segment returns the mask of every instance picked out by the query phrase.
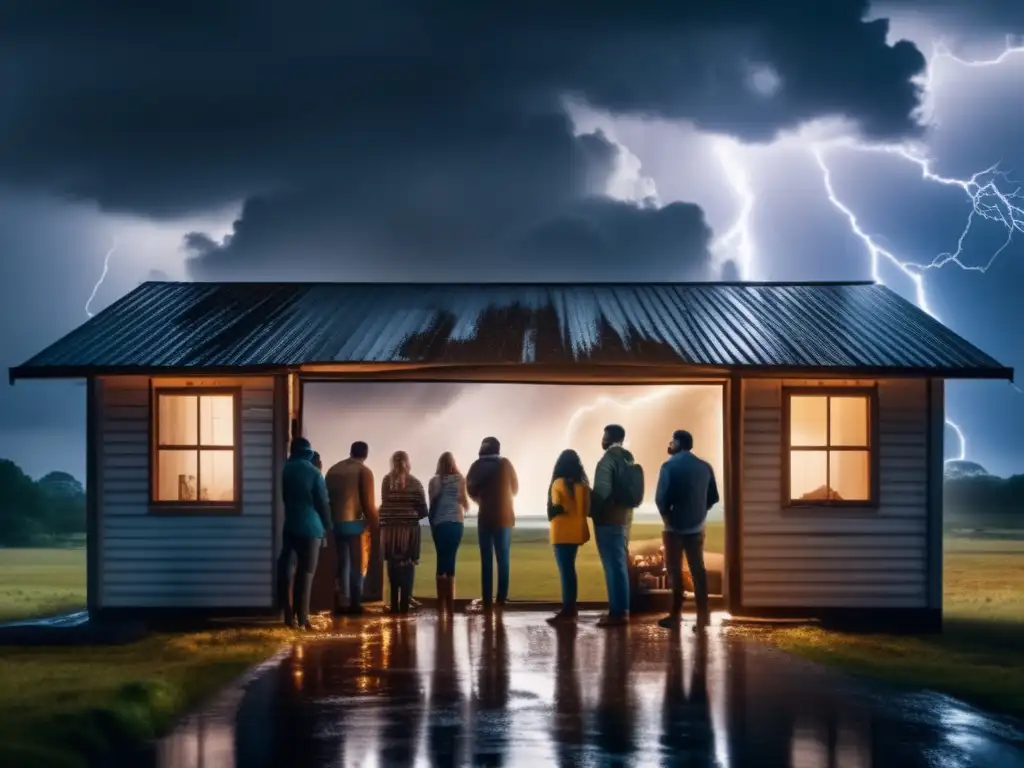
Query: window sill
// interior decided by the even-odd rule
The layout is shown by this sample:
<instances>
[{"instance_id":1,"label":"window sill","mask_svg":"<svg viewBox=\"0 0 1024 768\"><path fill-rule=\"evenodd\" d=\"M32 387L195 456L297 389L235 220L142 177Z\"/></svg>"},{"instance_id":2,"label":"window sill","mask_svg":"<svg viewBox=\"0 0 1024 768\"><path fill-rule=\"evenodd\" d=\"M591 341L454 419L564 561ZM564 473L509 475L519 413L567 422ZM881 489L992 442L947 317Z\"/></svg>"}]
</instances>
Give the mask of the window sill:
<instances>
[{"instance_id":1,"label":"window sill","mask_svg":"<svg viewBox=\"0 0 1024 768\"><path fill-rule=\"evenodd\" d=\"M180 517L196 517L239 516L242 512L241 505L234 504L230 505L218 504L189 504L157 503L151 502L149 508L149 514L159 516Z\"/></svg>"},{"instance_id":2,"label":"window sill","mask_svg":"<svg viewBox=\"0 0 1024 768\"><path fill-rule=\"evenodd\" d=\"M874 516L878 514L880 506L877 502L834 502L808 501L806 502L784 502L781 509L784 515L791 516L815 516L831 514L835 516L843 515L854 516Z\"/></svg>"}]
</instances>

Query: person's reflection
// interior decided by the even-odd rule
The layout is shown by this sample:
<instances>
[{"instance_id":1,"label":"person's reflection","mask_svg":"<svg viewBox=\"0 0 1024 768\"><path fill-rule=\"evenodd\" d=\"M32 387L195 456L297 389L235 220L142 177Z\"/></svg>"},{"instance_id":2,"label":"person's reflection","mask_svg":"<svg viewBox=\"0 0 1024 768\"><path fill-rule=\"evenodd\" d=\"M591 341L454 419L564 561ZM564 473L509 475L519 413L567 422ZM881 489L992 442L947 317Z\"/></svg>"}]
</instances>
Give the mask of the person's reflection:
<instances>
[{"instance_id":1,"label":"person's reflection","mask_svg":"<svg viewBox=\"0 0 1024 768\"><path fill-rule=\"evenodd\" d=\"M300 643L294 646L290 654L278 668L280 692L273 700L277 710L272 720L275 732L272 765L303 767L321 765L330 755L343 754L343 739L339 738L336 743L316 737L324 725L315 701L324 695L323 666L332 659L324 659L325 654L330 655L331 647L319 644L306 645ZM335 722L343 718L343 712L331 712ZM340 735L344 733L344 725L337 730Z\"/></svg>"},{"instance_id":2,"label":"person's reflection","mask_svg":"<svg viewBox=\"0 0 1024 768\"><path fill-rule=\"evenodd\" d=\"M452 766L463 764L463 700L454 648L454 619L450 616L440 616L437 622L434 665L431 682L428 741L432 764L436 766Z\"/></svg>"},{"instance_id":3,"label":"person's reflection","mask_svg":"<svg viewBox=\"0 0 1024 768\"><path fill-rule=\"evenodd\" d=\"M474 763L495 766L503 764L508 741L510 727L507 712L510 684L509 658L504 620L499 612L481 616L483 624L480 653L478 658L477 683L472 702Z\"/></svg>"},{"instance_id":4,"label":"person's reflection","mask_svg":"<svg viewBox=\"0 0 1024 768\"><path fill-rule=\"evenodd\" d=\"M595 744L602 755L630 756L636 749L635 738L636 702L632 689L633 682L630 675L629 628L623 627L610 632L605 636L600 689L594 712L594 725L592 729Z\"/></svg>"},{"instance_id":5,"label":"person's reflection","mask_svg":"<svg viewBox=\"0 0 1024 768\"><path fill-rule=\"evenodd\" d=\"M683 765L702 766L715 764L713 726L711 717L707 687L707 637L701 632L695 637L693 650L694 658L691 669L689 696L685 693L683 675L683 654L681 632L673 631L669 643L669 661L665 684L663 707L663 732L660 740L666 765Z\"/></svg>"},{"instance_id":6,"label":"person's reflection","mask_svg":"<svg viewBox=\"0 0 1024 768\"><path fill-rule=\"evenodd\" d=\"M560 766L575 766L579 764L579 755L584 739L583 703L576 661L577 624L573 623L555 625L557 644L554 699L555 715L552 730L552 737Z\"/></svg>"},{"instance_id":7,"label":"person's reflection","mask_svg":"<svg viewBox=\"0 0 1024 768\"><path fill-rule=\"evenodd\" d=\"M385 663L381 691L381 699L386 705L381 732L380 763L386 766L410 766L415 763L423 705L423 695L417 663L416 644L416 623L412 621L397 621L390 627L391 633L384 640L388 645L383 649Z\"/></svg>"}]
</instances>

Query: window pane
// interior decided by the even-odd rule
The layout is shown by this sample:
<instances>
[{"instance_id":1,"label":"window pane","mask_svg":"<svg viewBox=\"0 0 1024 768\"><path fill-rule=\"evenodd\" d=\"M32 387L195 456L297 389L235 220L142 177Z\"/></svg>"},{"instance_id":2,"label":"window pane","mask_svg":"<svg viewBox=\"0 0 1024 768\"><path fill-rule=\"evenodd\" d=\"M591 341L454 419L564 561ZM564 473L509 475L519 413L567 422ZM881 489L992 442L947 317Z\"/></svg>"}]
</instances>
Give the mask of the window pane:
<instances>
[{"instance_id":1,"label":"window pane","mask_svg":"<svg viewBox=\"0 0 1024 768\"><path fill-rule=\"evenodd\" d=\"M201 480L200 501L225 502L235 501L235 469L234 460L235 452L231 450L213 450L200 452L200 476Z\"/></svg>"},{"instance_id":2,"label":"window pane","mask_svg":"<svg viewBox=\"0 0 1024 768\"><path fill-rule=\"evenodd\" d=\"M844 446L867 447L868 443L868 427L869 423L868 406L869 401L867 397L830 397L830 446Z\"/></svg>"},{"instance_id":3,"label":"window pane","mask_svg":"<svg viewBox=\"0 0 1024 768\"><path fill-rule=\"evenodd\" d=\"M827 455L825 451L790 451L790 492L792 500L823 500L827 498Z\"/></svg>"},{"instance_id":4,"label":"window pane","mask_svg":"<svg viewBox=\"0 0 1024 768\"><path fill-rule=\"evenodd\" d=\"M790 404L790 446L827 446L827 406L828 398L824 396L792 396Z\"/></svg>"},{"instance_id":5,"label":"window pane","mask_svg":"<svg viewBox=\"0 0 1024 768\"><path fill-rule=\"evenodd\" d=\"M160 445L198 445L197 427L198 397L193 395L158 395L158 440Z\"/></svg>"},{"instance_id":6,"label":"window pane","mask_svg":"<svg viewBox=\"0 0 1024 768\"><path fill-rule=\"evenodd\" d=\"M870 464L868 451L832 451L830 457L830 486L833 490L835 499L851 501L868 501L870 497Z\"/></svg>"},{"instance_id":7,"label":"window pane","mask_svg":"<svg viewBox=\"0 0 1024 768\"><path fill-rule=\"evenodd\" d=\"M197 501L198 454L195 450L159 450L158 455L157 477L158 481L156 501Z\"/></svg>"},{"instance_id":8,"label":"window pane","mask_svg":"<svg viewBox=\"0 0 1024 768\"><path fill-rule=\"evenodd\" d=\"M199 397L200 421L200 443L204 445L225 446L234 446L234 395L224 395L206 396Z\"/></svg>"}]
</instances>

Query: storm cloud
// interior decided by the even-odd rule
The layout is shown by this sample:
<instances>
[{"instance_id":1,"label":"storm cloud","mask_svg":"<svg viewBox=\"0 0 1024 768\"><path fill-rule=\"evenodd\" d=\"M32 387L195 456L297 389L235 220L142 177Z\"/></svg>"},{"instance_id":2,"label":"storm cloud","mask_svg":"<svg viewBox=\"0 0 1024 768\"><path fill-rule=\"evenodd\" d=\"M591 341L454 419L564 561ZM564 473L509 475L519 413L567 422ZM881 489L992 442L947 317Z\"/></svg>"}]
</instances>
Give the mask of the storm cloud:
<instances>
[{"instance_id":1,"label":"storm cloud","mask_svg":"<svg viewBox=\"0 0 1024 768\"><path fill-rule=\"evenodd\" d=\"M853 0L772 3L735 0L695 3L657 1L484 3L463 1L426 6L406 0L363 3L237 1L121 3L42 0L6 8L0 24L0 180L97 202L106 210L160 217L181 216L244 200L233 235L221 241L198 232L188 240L195 277L266 279L410 278L571 279L617 276L682 279L708 276L710 232L697 206L610 200L605 189L623 160L621 149L601 134L576 135L563 107L568 97L611 112L689 121L699 128L760 142L816 117L842 117L870 138L900 138L919 132L914 118L924 57L908 41L889 45L885 20L863 21L869 4Z\"/></svg>"}]
</instances>

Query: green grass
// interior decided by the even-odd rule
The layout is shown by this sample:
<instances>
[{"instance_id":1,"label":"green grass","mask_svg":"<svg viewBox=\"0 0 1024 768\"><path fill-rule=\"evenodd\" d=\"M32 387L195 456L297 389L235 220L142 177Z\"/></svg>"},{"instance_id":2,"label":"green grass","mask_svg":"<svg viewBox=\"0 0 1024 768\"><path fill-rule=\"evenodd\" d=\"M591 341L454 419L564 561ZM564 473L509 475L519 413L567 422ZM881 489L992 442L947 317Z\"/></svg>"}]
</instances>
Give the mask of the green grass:
<instances>
[{"instance_id":1,"label":"green grass","mask_svg":"<svg viewBox=\"0 0 1024 768\"><path fill-rule=\"evenodd\" d=\"M517 528L512 531L510 597L514 600L558 600L561 594L559 577L547 529ZM467 527L456 565L457 598L476 598L481 596L480 559L476 529ZM603 574L597 552L596 544L592 536L590 541L580 549L577 561L577 571L579 582L579 601L595 601L607 599ZM432 596L435 592L435 551L428 531L424 530L425 539L423 543L420 565L417 569L414 590L415 595ZM639 523L632 526L630 541L661 538L661 524ZM724 552L724 527L718 523L708 525L707 552Z\"/></svg>"},{"instance_id":2,"label":"green grass","mask_svg":"<svg viewBox=\"0 0 1024 768\"><path fill-rule=\"evenodd\" d=\"M983 540L947 538L944 559L944 628L941 634L918 636L849 633L813 627L748 631L798 655L896 683L942 691L987 709L1024 717L1024 539Z\"/></svg>"},{"instance_id":3,"label":"green grass","mask_svg":"<svg viewBox=\"0 0 1024 768\"><path fill-rule=\"evenodd\" d=\"M112 746L139 743L165 731L176 717L198 705L253 664L263 660L287 642L291 634L284 630L252 630L213 631L171 635L159 634L126 646L67 648L4 648L0 656L0 766L85 766L89 759L108 753Z\"/></svg>"},{"instance_id":4,"label":"green grass","mask_svg":"<svg viewBox=\"0 0 1024 768\"><path fill-rule=\"evenodd\" d=\"M47 615L84 607L86 598L86 554L84 548L53 548L49 549L0 549L0 621Z\"/></svg>"}]
</instances>

